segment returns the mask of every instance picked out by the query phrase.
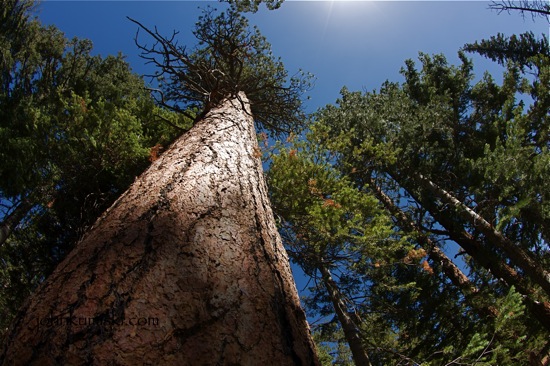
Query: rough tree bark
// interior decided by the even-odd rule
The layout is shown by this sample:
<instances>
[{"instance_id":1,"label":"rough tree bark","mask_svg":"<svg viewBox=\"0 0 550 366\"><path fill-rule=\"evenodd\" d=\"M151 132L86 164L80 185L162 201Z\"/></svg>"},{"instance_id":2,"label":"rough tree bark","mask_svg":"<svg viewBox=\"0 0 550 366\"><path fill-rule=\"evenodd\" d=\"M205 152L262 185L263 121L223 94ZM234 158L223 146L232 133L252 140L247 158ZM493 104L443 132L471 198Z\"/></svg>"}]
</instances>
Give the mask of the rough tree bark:
<instances>
[{"instance_id":1,"label":"rough tree bark","mask_svg":"<svg viewBox=\"0 0 550 366\"><path fill-rule=\"evenodd\" d=\"M318 361L305 317L300 305L287 257L276 229L267 195L249 103L242 92L238 97L225 100L170 147L113 205L96 223L68 256L25 304L10 329L0 356L1 365L262 365L317 365Z\"/></svg>"}]
</instances>

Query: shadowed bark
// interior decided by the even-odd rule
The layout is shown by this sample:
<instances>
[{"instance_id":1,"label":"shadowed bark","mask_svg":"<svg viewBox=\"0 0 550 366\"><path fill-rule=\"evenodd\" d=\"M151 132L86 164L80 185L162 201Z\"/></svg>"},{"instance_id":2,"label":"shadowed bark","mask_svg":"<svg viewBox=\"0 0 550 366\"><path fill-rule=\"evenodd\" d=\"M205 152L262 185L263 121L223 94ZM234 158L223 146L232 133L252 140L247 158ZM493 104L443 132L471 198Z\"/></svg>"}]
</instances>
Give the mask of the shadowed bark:
<instances>
[{"instance_id":1,"label":"shadowed bark","mask_svg":"<svg viewBox=\"0 0 550 366\"><path fill-rule=\"evenodd\" d=\"M10 328L0 359L2 365L267 365L318 365L305 316L300 306L287 257L276 229L266 191L261 162L256 156L257 143L248 101L242 92L238 97L225 100L170 147L113 205L96 223L76 247L26 303Z\"/></svg>"}]
</instances>

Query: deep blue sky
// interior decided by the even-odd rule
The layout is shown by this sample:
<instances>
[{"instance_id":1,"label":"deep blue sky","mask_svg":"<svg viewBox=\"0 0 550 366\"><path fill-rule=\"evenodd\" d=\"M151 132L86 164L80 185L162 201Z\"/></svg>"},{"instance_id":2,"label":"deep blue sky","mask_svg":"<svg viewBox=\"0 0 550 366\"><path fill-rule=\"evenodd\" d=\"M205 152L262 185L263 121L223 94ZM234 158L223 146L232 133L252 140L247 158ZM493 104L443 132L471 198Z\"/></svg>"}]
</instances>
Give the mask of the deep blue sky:
<instances>
[{"instance_id":1,"label":"deep blue sky","mask_svg":"<svg viewBox=\"0 0 550 366\"><path fill-rule=\"evenodd\" d=\"M250 16L251 23L257 25L272 45L275 55L281 56L290 73L301 68L314 74L317 79L308 107L309 112L334 101L345 84L351 90L376 89L387 79L401 81L399 71L406 59L417 57L419 51L431 54L444 53L451 62L458 62L457 50L466 43L495 35L500 32L508 35L532 30L536 33L548 32L548 25L542 19L535 23L529 17L524 20L519 14L499 14L488 9L487 1L291 1L287 0L280 9L273 11L264 10ZM174 30L179 30L182 43L193 45L192 29L200 13L199 6L211 5L222 9L225 4L209 1L61 1L44 0L39 8L39 17L44 23L57 25L69 37L76 36L93 40L95 52L105 55L121 52L126 55L134 70L139 73L147 73L133 40L137 27L125 18L129 16L150 27L157 26L160 31L168 35ZM479 75L493 65L484 60L479 63Z\"/></svg>"},{"instance_id":2,"label":"deep blue sky","mask_svg":"<svg viewBox=\"0 0 550 366\"><path fill-rule=\"evenodd\" d=\"M402 81L399 71L407 58L417 59L418 52L445 54L450 62L458 63L457 50L466 43L501 33L508 35L532 30L537 34L548 33L548 24L541 19L534 23L529 16L525 20L518 14L501 14L488 10L488 2L482 1L305 1L287 1L275 12L263 10L250 16L251 23L258 26L273 47L274 54L281 57L291 74L301 68L316 75L316 83L307 106L309 112L335 101L342 87L346 86L351 90L372 90L378 88L385 80ZM221 9L226 5L211 1L63 1L45 0L40 4L38 16L44 24L56 24L70 39L75 36L92 40L95 52L103 55L124 53L135 72L142 74L152 71L138 56L139 52L133 41L137 26L126 19L127 15L150 27L157 26L160 32L169 35L174 30L180 31L180 44L195 44L191 32L200 13L199 6L211 5ZM487 69L499 80L500 69L487 60L474 56L478 78ZM306 282L299 274L296 279L300 291Z\"/></svg>"}]
</instances>

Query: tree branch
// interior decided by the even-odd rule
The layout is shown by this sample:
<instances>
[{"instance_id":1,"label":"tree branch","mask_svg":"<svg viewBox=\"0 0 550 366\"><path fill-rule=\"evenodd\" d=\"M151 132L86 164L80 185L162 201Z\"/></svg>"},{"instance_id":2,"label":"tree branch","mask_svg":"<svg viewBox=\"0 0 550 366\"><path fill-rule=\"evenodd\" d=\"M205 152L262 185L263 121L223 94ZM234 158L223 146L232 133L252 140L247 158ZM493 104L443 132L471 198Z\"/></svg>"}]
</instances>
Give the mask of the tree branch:
<instances>
[{"instance_id":1,"label":"tree branch","mask_svg":"<svg viewBox=\"0 0 550 366\"><path fill-rule=\"evenodd\" d=\"M550 5L542 1L520 1L518 5L514 1L508 0L504 0L500 2L493 1L489 6L490 9L495 10L500 14L504 11L510 13L510 11L519 11L523 17L525 12L530 12L533 19L537 16L543 17L550 21L549 17L550 15Z\"/></svg>"}]
</instances>

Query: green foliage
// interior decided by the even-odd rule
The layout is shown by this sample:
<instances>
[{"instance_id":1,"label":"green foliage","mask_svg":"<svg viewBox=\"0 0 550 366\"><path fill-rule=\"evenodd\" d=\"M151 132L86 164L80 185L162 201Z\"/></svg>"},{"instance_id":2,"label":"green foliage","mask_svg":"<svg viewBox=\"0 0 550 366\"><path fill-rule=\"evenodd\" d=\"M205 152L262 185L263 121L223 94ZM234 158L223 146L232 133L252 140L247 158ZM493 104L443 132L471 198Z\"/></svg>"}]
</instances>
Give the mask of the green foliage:
<instances>
[{"instance_id":1,"label":"green foliage","mask_svg":"<svg viewBox=\"0 0 550 366\"><path fill-rule=\"evenodd\" d=\"M465 365L529 365L529 356L547 347L548 332L526 304L550 300L526 273L475 226L419 184L419 173L476 212L544 268L550 268L550 193L546 187L550 171L550 72L547 36L537 40L532 33L508 37L501 35L465 46L464 50L479 53L506 67L500 85L488 74L474 84L473 63L460 51L460 65L450 65L444 56L420 54L418 64L409 59L402 70L404 83L384 83L378 91L362 93L342 89L340 100L318 112L306 136L276 145L268 176L271 198L282 237L291 257L313 280L305 300L309 315L321 317L315 333L322 364L352 364L352 355L333 307L334 300L320 271L329 269L347 310L373 364ZM0 250L0 327L3 331L21 303L65 255L91 223L176 136L220 100L244 91L252 102L253 113L260 127L274 133L299 129L305 122L299 96L310 86L310 77L302 73L290 78L281 61L272 55L269 43L238 11L257 11L260 0L233 1L233 7L221 14L207 9L193 31L199 42L190 52L174 40L142 27L158 42L152 49L142 46L143 56L159 66L157 100L165 109L154 104L141 79L133 74L122 56L94 57L89 40L67 40L56 27L44 27L31 18L32 1L3 0L0 14L0 197L5 215L15 210L19 202L31 201L32 207ZM485 248L486 259L459 253L475 290L465 294L446 277L442 264L432 258L419 239L427 237L441 248L462 235ZM380 188L413 220L419 232L407 234L374 197ZM485 267L488 260L511 267L522 279L522 287L511 286ZM277 8L281 1L269 0L268 7Z\"/></svg>"},{"instance_id":2,"label":"green foliage","mask_svg":"<svg viewBox=\"0 0 550 366\"><path fill-rule=\"evenodd\" d=\"M470 52L475 52L492 60L504 66L510 61L531 68L533 63L532 59L534 59L541 55L550 56L550 49L547 36L542 33L542 38L538 39L532 32L529 32L518 35L513 35L508 37L500 33L487 40L483 40L470 44L464 45L464 50Z\"/></svg>"},{"instance_id":3,"label":"green foliage","mask_svg":"<svg viewBox=\"0 0 550 366\"><path fill-rule=\"evenodd\" d=\"M281 60L273 55L269 44L256 27L251 28L246 18L233 8L216 15L214 9L206 9L197 23L193 33L198 41L198 45L189 53L184 46L180 46L175 39L176 32L169 38L160 35L157 30L153 31L134 21L158 42L151 47L141 45L142 57L157 66L156 76L160 82L159 102L173 110L183 113L190 109L205 112L227 97L236 97L239 92L244 92L250 101L253 114L260 127L272 133L290 132L299 128L303 125L305 119L301 104L301 95L311 87L311 75L300 72L290 78Z\"/></svg>"},{"instance_id":4,"label":"green foliage","mask_svg":"<svg viewBox=\"0 0 550 366\"><path fill-rule=\"evenodd\" d=\"M538 78L530 81L527 76L523 77L519 68L511 64L505 74L503 86L498 86L488 74L475 85L469 84L473 77L471 63L464 59L460 68L448 66L442 56L430 57L421 54L423 68L419 73L411 60L403 71L406 80L404 84L387 83L377 92L361 94L343 91L337 107L327 106L316 116L327 128L327 136L348 135L351 130L355 135L339 150L342 157L337 163L348 172L354 167L367 171L383 172L400 181L407 192L420 199L422 193L412 177L419 172L458 198L467 198L467 203L510 238L537 254L537 259L548 265L544 241L548 242L548 191L544 187L545 177L548 177L548 134L550 123L547 112L549 108L548 58L541 54L536 60ZM524 100L518 98L522 94L534 101L526 108Z\"/></svg>"},{"instance_id":5,"label":"green foliage","mask_svg":"<svg viewBox=\"0 0 550 366\"><path fill-rule=\"evenodd\" d=\"M268 9L272 10L277 9L281 6L284 0L219 0L222 1L226 1L230 3L235 9L241 12L257 12L260 4L264 3Z\"/></svg>"},{"instance_id":6,"label":"green foliage","mask_svg":"<svg viewBox=\"0 0 550 366\"><path fill-rule=\"evenodd\" d=\"M355 251L367 252L372 256L383 257L391 253L393 243L391 239L393 233L391 223L379 205L375 198L356 189L347 178L340 175L329 163L333 156L308 139L297 143L289 149L280 148L279 154L272 157L272 162L268 174L268 179L271 189L271 199L276 211L281 215L281 227L291 223L292 232L286 237L291 250L300 248L301 264L313 275L317 266L322 262L331 266L337 265L338 261L348 262L348 265L355 265L354 260ZM309 269L307 263L313 267Z\"/></svg>"},{"instance_id":7,"label":"green foliage","mask_svg":"<svg viewBox=\"0 0 550 366\"><path fill-rule=\"evenodd\" d=\"M340 330L330 299L317 272L320 266L330 266L349 311L354 314L371 361L376 365L400 363L434 365L447 364L528 365L531 352L535 354L544 348L548 334L538 313L524 310L524 300L548 301L548 297L538 288L530 284L529 274L517 267L512 267L528 279L522 283L521 295L481 265L496 263L513 266L516 259L503 252L470 221L425 188L418 178L419 173L474 210L505 237L533 257L542 268L549 268L548 191L545 187L549 173L549 59L545 54L517 56L514 52L502 53L507 65L501 86L488 74L474 84L473 63L461 52L459 66L449 65L444 56L420 54L420 68L411 59L404 64L404 83L384 83L379 91L360 93L343 89L341 99L318 112L305 140L285 148L275 157L269 173L272 198L283 238L293 258L316 281L305 301L309 313L329 320L318 327L324 345L337 345ZM464 256L464 265L470 269L470 280L477 289L473 293L463 292L446 277L441 263L434 261L416 240L425 235L439 246L462 235L484 248L485 258ZM357 225L356 220L384 216L369 193L380 188L421 228L416 235L404 236L397 225L373 241L369 240L377 225ZM353 199L346 200L344 192L348 192ZM513 44L503 44L512 49L518 48ZM539 46L523 46L527 50Z\"/></svg>"},{"instance_id":8,"label":"green foliage","mask_svg":"<svg viewBox=\"0 0 550 366\"><path fill-rule=\"evenodd\" d=\"M450 365L461 365L465 364L470 365L512 365L527 364L527 353L524 347L527 336L527 330L525 326L521 321L525 309L522 303L521 295L515 291L512 285L508 294L497 302L496 307L498 315L488 326L473 334L467 346L462 353L458 357L454 358ZM426 366L431 365L431 363L427 363Z\"/></svg>"},{"instance_id":9,"label":"green foliage","mask_svg":"<svg viewBox=\"0 0 550 366\"><path fill-rule=\"evenodd\" d=\"M316 344L317 348L317 352L320 364L323 366L332 366L334 363L333 354L341 355L339 354L343 352L334 351L333 342L325 342L321 333L319 332L313 332L313 339ZM340 344L342 343L337 343Z\"/></svg>"},{"instance_id":10,"label":"green foliage","mask_svg":"<svg viewBox=\"0 0 550 366\"><path fill-rule=\"evenodd\" d=\"M333 317L332 299L319 273L322 267L331 269L345 302L359 320L356 324L371 358L383 365L401 359L395 352L395 348L405 351L419 345L410 342L413 331L426 339L421 342L435 351L443 342L439 339L442 335L432 327L434 322L441 322L441 318L434 319L433 313L446 305L452 296L439 288L425 264L426 251L414 250L414 241L396 230L388 215L371 194L356 188L348 177L342 175L333 165L334 157L327 148L316 143L325 131L315 124L305 140L293 143L289 148L278 147L279 153L273 157L268 176L272 202L284 242L293 260L301 266L305 273L314 278L315 283L305 301L310 316ZM317 326L323 343L339 362L350 357L339 348L345 340L338 325L337 318ZM343 139L331 139L329 143L346 145L347 133ZM445 310L451 313L456 303L451 302L451 309ZM449 337L446 342L456 341L456 337Z\"/></svg>"}]
</instances>

